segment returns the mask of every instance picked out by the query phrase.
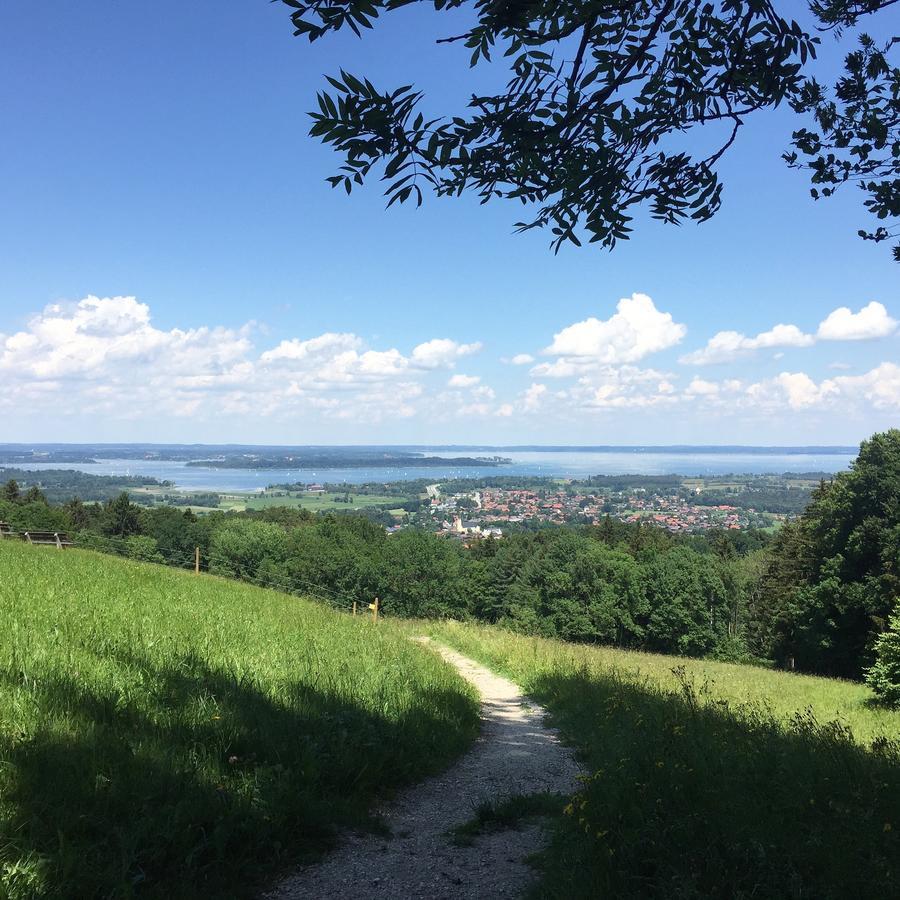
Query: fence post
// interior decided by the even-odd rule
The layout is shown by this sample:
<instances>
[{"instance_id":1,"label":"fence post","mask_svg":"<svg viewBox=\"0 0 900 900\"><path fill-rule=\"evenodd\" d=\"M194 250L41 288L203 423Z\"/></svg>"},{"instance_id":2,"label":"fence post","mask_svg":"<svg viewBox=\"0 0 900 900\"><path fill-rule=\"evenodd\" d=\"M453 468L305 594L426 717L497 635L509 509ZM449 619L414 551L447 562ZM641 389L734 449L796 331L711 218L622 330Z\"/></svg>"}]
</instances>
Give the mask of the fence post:
<instances>
[{"instance_id":1,"label":"fence post","mask_svg":"<svg viewBox=\"0 0 900 900\"><path fill-rule=\"evenodd\" d=\"M379 601L377 597L375 597L373 605L373 622L377 623L378 617L379 605Z\"/></svg>"},{"instance_id":2,"label":"fence post","mask_svg":"<svg viewBox=\"0 0 900 900\"><path fill-rule=\"evenodd\" d=\"M353 601L352 608L352 615L355 617L357 614L357 601Z\"/></svg>"},{"instance_id":3,"label":"fence post","mask_svg":"<svg viewBox=\"0 0 900 900\"><path fill-rule=\"evenodd\" d=\"M196 546L195 551L195 574L199 575L200 571L200 548Z\"/></svg>"}]
</instances>

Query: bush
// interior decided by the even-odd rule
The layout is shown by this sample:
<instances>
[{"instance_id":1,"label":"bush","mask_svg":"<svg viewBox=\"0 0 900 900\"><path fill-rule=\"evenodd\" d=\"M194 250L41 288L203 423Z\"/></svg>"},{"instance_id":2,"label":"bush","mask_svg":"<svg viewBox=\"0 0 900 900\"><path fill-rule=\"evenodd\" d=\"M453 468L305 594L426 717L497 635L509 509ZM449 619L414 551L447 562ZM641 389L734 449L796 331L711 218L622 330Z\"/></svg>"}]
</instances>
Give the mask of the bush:
<instances>
[{"instance_id":1,"label":"bush","mask_svg":"<svg viewBox=\"0 0 900 900\"><path fill-rule=\"evenodd\" d=\"M125 549L125 555L134 560L147 562L164 563L165 559L159 551L156 540L151 537L140 535L134 535L125 539L124 545Z\"/></svg>"},{"instance_id":2,"label":"bush","mask_svg":"<svg viewBox=\"0 0 900 900\"><path fill-rule=\"evenodd\" d=\"M900 602L898 602L895 614L890 618L888 630L879 636L874 643L875 663L866 671L866 680L879 699L887 705L900 708Z\"/></svg>"}]
</instances>

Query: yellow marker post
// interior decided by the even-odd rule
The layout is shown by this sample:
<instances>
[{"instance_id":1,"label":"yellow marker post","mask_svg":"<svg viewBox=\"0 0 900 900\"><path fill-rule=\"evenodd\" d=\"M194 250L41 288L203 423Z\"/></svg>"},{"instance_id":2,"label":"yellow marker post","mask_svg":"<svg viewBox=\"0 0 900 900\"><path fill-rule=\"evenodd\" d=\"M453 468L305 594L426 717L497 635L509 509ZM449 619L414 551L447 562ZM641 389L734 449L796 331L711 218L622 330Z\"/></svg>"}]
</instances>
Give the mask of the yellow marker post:
<instances>
[{"instance_id":1,"label":"yellow marker post","mask_svg":"<svg viewBox=\"0 0 900 900\"><path fill-rule=\"evenodd\" d=\"M200 574L200 548L196 546L195 551L195 574Z\"/></svg>"},{"instance_id":2,"label":"yellow marker post","mask_svg":"<svg viewBox=\"0 0 900 900\"><path fill-rule=\"evenodd\" d=\"M377 622L378 617L379 601L377 597L374 600L374 602L369 604L369 608L373 613L373 622Z\"/></svg>"}]
</instances>

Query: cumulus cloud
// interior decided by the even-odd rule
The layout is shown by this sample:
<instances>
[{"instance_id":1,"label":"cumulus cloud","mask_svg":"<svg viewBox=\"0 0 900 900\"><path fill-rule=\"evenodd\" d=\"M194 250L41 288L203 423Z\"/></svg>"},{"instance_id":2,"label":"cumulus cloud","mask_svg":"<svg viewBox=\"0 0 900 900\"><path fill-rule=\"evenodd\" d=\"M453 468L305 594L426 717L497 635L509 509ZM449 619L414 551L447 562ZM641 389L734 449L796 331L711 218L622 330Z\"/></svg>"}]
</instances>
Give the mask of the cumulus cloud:
<instances>
[{"instance_id":1,"label":"cumulus cloud","mask_svg":"<svg viewBox=\"0 0 900 900\"><path fill-rule=\"evenodd\" d=\"M863 340L887 337L897 330L898 322L889 315L884 305L873 300L854 314L849 307L840 307L829 314L818 326L817 337L821 340Z\"/></svg>"},{"instance_id":2,"label":"cumulus cloud","mask_svg":"<svg viewBox=\"0 0 900 900\"><path fill-rule=\"evenodd\" d=\"M820 409L855 411L867 406L875 410L900 412L900 365L885 362L866 373L859 375L843 375L817 381L805 372L781 372L776 376L746 385L737 379L720 382L708 382L695 378L685 391L685 396L697 398L715 405L726 405L733 410L753 408L772 412Z\"/></svg>"},{"instance_id":3,"label":"cumulus cloud","mask_svg":"<svg viewBox=\"0 0 900 900\"><path fill-rule=\"evenodd\" d=\"M453 374L448 382L448 386L452 388L469 388L478 384L481 380L480 376L473 376L462 374Z\"/></svg>"},{"instance_id":4,"label":"cumulus cloud","mask_svg":"<svg viewBox=\"0 0 900 900\"><path fill-rule=\"evenodd\" d=\"M450 339L443 338L441 339L433 339L417 346L413 349L411 360L412 365L422 369L452 368L458 359L479 352L483 345L479 342L466 344L462 344Z\"/></svg>"},{"instance_id":5,"label":"cumulus cloud","mask_svg":"<svg viewBox=\"0 0 900 900\"><path fill-rule=\"evenodd\" d=\"M533 383L523 394L523 406L526 411L533 411L540 407L547 394L548 390L546 385L539 383Z\"/></svg>"},{"instance_id":6,"label":"cumulus cloud","mask_svg":"<svg viewBox=\"0 0 900 900\"><path fill-rule=\"evenodd\" d=\"M348 333L326 333L317 337L306 340L295 339L284 340L274 348L263 353L260 358L262 362L274 362L284 360L304 360L335 351L354 350L362 346L362 341L358 336Z\"/></svg>"},{"instance_id":7,"label":"cumulus cloud","mask_svg":"<svg viewBox=\"0 0 900 900\"><path fill-rule=\"evenodd\" d=\"M685 392L689 396L717 396L720 392L720 385L714 382L707 381L696 377L690 382Z\"/></svg>"},{"instance_id":8,"label":"cumulus cloud","mask_svg":"<svg viewBox=\"0 0 900 900\"><path fill-rule=\"evenodd\" d=\"M513 356L513 357L507 361L513 365L526 365L534 362L534 358L531 354L525 353L520 353Z\"/></svg>"},{"instance_id":9,"label":"cumulus cloud","mask_svg":"<svg viewBox=\"0 0 900 900\"><path fill-rule=\"evenodd\" d=\"M866 403L879 410L895 410L900 412L900 365L888 362L884 362L867 373L856 376L838 376L831 380L839 395L847 398L855 404Z\"/></svg>"},{"instance_id":10,"label":"cumulus cloud","mask_svg":"<svg viewBox=\"0 0 900 900\"><path fill-rule=\"evenodd\" d=\"M888 315L886 308L880 303L873 301L854 314L848 307L841 307L831 312L819 325L815 335L803 332L798 326L791 324L781 324L752 338L733 330L721 331L710 338L705 347L681 356L679 362L688 365L708 365L733 361L761 349L788 347L808 347L821 340L864 340L890 336L897 330L898 322ZM780 358L782 354L776 354L775 359Z\"/></svg>"},{"instance_id":11,"label":"cumulus cloud","mask_svg":"<svg viewBox=\"0 0 900 900\"><path fill-rule=\"evenodd\" d=\"M133 297L88 297L74 304L54 304L30 319L22 332L0 336L0 375L9 389L0 394L0 408L21 410L24 405L59 413L94 414L120 418L172 416L295 416L311 410L323 416L367 422L431 412L426 396L428 370L452 366L455 360L473 353L479 346L440 338L418 345L408 357L397 348L370 348L358 334L330 332L309 338L289 338L259 353L252 344L253 328L158 329L151 320L150 308ZM492 389L479 383L479 375L459 376L454 386L470 389L469 403L484 403L494 398Z\"/></svg>"},{"instance_id":12,"label":"cumulus cloud","mask_svg":"<svg viewBox=\"0 0 900 900\"><path fill-rule=\"evenodd\" d=\"M818 385L808 374L801 372L783 372L773 378L750 385L747 389L747 397L763 406L789 407L790 409L797 410L820 405L823 401L834 394L833 385L828 380Z\"/></svg>"},{"instance_id":13,"label":"cumulus cloud","mask_svg":"<svg viewBox=\"0 0 900 900\"><path fill-rule=\"evenodd\" d=\"M582 376L571 392L571 401L578 407L584 409L607 409L644 408L677 403L676 389L668 374L655 370L626 365L618 367L605 366L588 376Z\"/></svg>"},{"instance_id":14,"label":"cumulus cloud","mask_svg":"<svg viewBox=\"0 0 900 900\"><path fill-rule=\"evenodd\" d=\"M592 317L567 327L555 335L552 343L544 352L548 355L602 364L633 363L652 353L666 349L679 343L687 332L686 326L675 322L670 314L659 311L650 297L636 292L629 298L620 298L615 312L608 320L602 320Z\"/></svg>"},{"instance_id":15,"label":"cumulus cloud","mask_svg":"<svg viewBox=\"0 0 900 900\"><path fill-rule=\"evenodd\" d=\"M194 372L200 368L208 374L222 373L250 349L247 331L218 328L161 331L151 325L149 307L132 297L101 298L90 296L73 305L54 304L29 320L27 330L6 337L0 346L0 371L42 379L54 378L79 379L103 378L113 369L125 372L131 367L142 364L150 365L164 359L168 372Z\"/></svg>"},{"instance_id":16,"label":"cumulus cloud","mask_svg":"<svg viewBox=\"0 0 900 900\"><path fill-rule=\"evenodd\" d=\"M706 365L731 361L760 349L779 347L804 347L812 345L815 341L814 337L801 331L797 326L790 324L778 324L768 331L761 333L752 338L736 331L721 331L714 335L702 349L683 355L679 360L682 364L695 365Z\"/></svg>"}]
</instances>

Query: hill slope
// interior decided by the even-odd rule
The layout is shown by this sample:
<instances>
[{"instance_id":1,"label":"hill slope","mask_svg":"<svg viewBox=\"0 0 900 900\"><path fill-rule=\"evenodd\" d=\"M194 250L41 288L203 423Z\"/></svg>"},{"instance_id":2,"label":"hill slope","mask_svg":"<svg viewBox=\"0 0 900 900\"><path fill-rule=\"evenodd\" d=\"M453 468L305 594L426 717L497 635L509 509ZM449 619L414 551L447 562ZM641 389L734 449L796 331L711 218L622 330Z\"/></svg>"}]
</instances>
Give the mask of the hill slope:
<instances>
[{"instance_id":1,"label":"hill slope","mask_svg":"<svg viewBox=\"0 0 900 900\"><path fill-rule=\"evenodd\" d=\"M335 613L315 604L234 582L78 551L64 552L0 541L0 895L16 898L65 894L71 896L241 896L268 870L325 849L337 824L359 824L377 793L435 770L464 748L477 726L477 702L471 689L448 667L389 628Z\"/></svg>"},{"instance_id":2,"label":"hill slope","mask_svg":"<svg viewBox=\"0 0 900 900\"><path fill-rule=\"evenodd\" d=\"M900 714L867 706L871 693L863 685L726 664L573 645L514 635L495 628L431 623L431 634L512 678L547 709L562 735L576 747L589 774L560 821L555 840L543 857L544 880L534 895L542 898L753 897L896 897L900 863Z\"/></svg>"}]
</instances>

